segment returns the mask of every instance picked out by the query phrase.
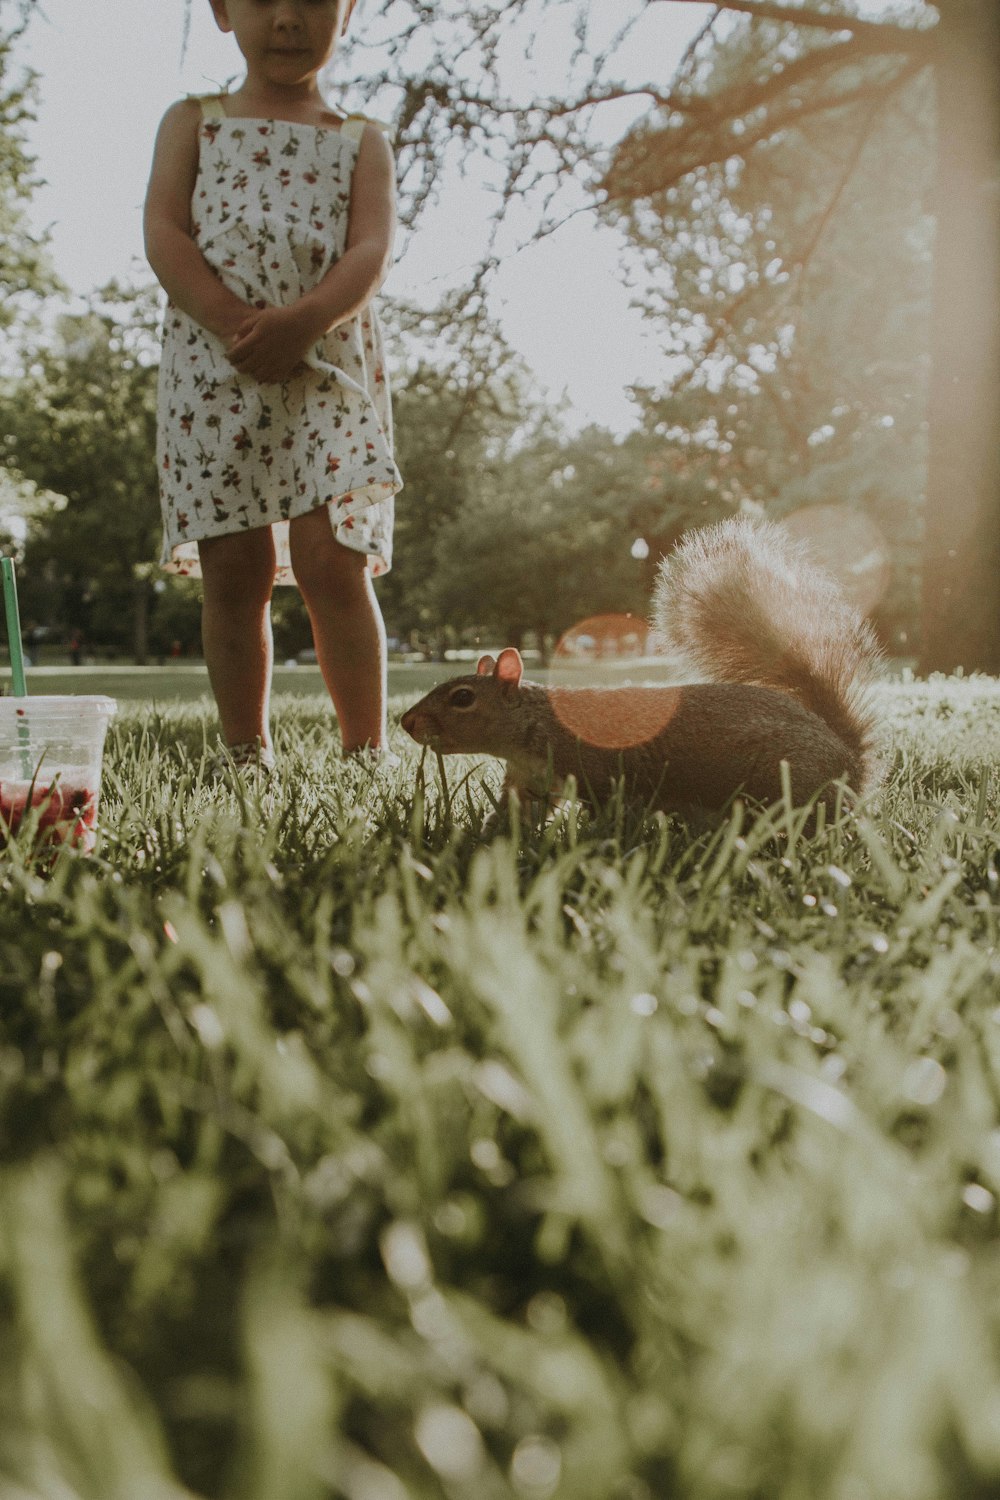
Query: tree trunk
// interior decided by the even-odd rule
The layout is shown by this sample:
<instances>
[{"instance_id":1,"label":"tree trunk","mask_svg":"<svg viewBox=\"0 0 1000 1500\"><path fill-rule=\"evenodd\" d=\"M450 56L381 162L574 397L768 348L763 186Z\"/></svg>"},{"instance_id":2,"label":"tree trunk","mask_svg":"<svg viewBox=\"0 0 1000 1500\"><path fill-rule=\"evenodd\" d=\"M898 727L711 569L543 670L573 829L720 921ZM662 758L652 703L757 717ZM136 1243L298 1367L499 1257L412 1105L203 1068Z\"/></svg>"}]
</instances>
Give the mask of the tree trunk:
<instances>
[{"instance_id":1,"label":"tree trunk","mask_svg":"<svg viewBox=\"0 0 1000 1500\"><path fill-rule=\"evenodd\" d=\"M136 665L145 665L148 653L148 631L150 586L148 580L141 578L135 580L133 595L133 654Z\"/></svg>"},{"instance_id":2,"label":"tree trunk","mask_svg":"<svg viewBox=\"0 0 1000 1500\"><path fill-rule=\"evenodd\" d=\"M931 341L930 442L924 549L921 671L978 670L1000 675L1000 6L996 0L948 0L941 6L936 38L940 49L936 63L938 145L935 193L936 232Z\"/></svg>"}]
</instances>

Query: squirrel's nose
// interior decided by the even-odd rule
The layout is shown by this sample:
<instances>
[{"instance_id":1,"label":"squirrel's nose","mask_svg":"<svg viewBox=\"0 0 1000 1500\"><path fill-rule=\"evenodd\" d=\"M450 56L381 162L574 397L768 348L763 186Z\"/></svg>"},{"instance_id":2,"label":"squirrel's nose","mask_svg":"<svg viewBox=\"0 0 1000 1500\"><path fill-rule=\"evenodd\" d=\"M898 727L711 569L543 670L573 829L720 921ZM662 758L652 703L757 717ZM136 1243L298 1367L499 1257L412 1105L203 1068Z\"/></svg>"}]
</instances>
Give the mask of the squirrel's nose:
<instances>
[{"instance_id":1,"label":"squirrel's nose","mask_svg":"<svg viewBox=\"0 0 1000 1500\"><path fill-rule=\"evenodd\" d=\"M411 708L402 715L400 722L402 727L411 737L416 738L416 729L418 717L414 708Z\"/></svg>"}]
</instances>

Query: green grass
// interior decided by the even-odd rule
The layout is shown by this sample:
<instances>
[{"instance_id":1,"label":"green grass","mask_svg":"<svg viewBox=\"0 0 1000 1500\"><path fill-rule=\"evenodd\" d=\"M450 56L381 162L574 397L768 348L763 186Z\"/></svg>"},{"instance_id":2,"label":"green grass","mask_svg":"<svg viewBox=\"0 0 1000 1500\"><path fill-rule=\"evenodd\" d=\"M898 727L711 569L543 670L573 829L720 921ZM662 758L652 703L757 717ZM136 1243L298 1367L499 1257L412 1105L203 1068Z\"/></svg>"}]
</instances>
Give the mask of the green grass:
<instances>
[{"instance_id":1,"label":"green grass","mask_svg":"<svg viewBox=\"0 0 1000 1500\"><path fill-rule=\"evenodd\" d=\"M28 689L31 694L86 694L109 695L124 704L166 707L179 703L198 704L211 698L206 667L199 661L183 661L164 665L96 664L75 668L68 666L47 666L31 670L28 675ZM390 691L401 696L418 696L447 675L461 669L449 664L392 662L390 666ZM311 697L324 693L319 667L306 665L291 667L279 663L274 670L274 688L280 696ZM10 673L0 669L0 683L9 692Z\"/></svg>"},{"instance_id":2,"label":"green grass","mask_svg":"<svg viewBox=\"0 0 1000 1500\"><path fill-rule=\"evenodd\" d=\"M102 663L81 666L47 665L30 669L27 688L31 694L87 694L110 695L124 704L142 704L160 708L179 703L207 703L211 696L205 663L193 659L161 665ZM547 671L529 660L528 673L537 680L576 684L584 676L588 682L660 682L673 680L672 668L665 659L652 657L599 661L563 660ZM391 658L388 668L389 693L407 704L447 677L474 671L474 661L407 662ZM279 662L273 671L274 689L279 696L308 697L324 693L320 670L311 664L291 667ZM0 666L0 689L10 692L10 671Z\"/></svg>"},{"instance_id":3,"label":"green grass","mask_svg":"<svg viewBox=\"0 0 1000 1500\"><path fill-rule=\"evenodd\" d=\"M593 816L572 805L545 825L490 831L497 768L449 762L447 792L413 750L392 773L343 764L321 699L280 697L275 708L282 786L269 804L205 784L206 706L124 707L108 742L99 847L38 868L25 833L0 858L0 1493L4 1500L143 1500L191 1495L263 1500L545 1500L946 1500L1000 1494L1000 970L997 881L1000 688L990 681L940 681L881 690L891 772L882 798L807 839L793 810L703 833L614 805Z\"/></svg>"}]
</instances>

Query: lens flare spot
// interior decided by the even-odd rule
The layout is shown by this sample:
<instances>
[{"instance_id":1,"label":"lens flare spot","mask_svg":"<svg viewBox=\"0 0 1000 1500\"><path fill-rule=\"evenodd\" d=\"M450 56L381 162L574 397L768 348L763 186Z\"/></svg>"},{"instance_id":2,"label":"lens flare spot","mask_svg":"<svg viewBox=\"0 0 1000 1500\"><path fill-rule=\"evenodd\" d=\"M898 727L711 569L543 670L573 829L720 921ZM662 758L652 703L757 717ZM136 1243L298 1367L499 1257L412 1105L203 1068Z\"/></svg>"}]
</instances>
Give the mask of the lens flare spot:
<instances>
[{"instance_id":1,"label":"lens flare spot","mask_svg":"<svg viewBox=\"0 0 1000 1500\"><path fill-rule=\"evenodd\" d=\"M679 689L657 686L615 686L550 687L549 696L554 712L568 731L587 745L620 751L643 744L661 733L676 713L680 698ZM557 644L554 655L559 664L592 664L601 668L610 667L613 675L621 665L640 662L651 654L650 627L640 615L609 613L587 617L566 631Z\"/></svg>"},{"instance_id":2,"label":"lens flare spot","mask_svg":"<svg viewBox=\"0 0 1000 1500\"><path fill-rule=\"evenodd\" d=\"M805 507L783 518L783 524L794 537L807 543L814 558L836 578L855 607L863 614L871 613L882 600L890 584L893 569L889 548L880 529L870 516L846 506L836 505L818 505Z\"/></svg>"},{"instance_id":3,"label":"lens flare spot","mask_svg":"<svg viewBox=\"0 0 1000 1500\"><path fill-rule=\"evenodd\" d=\"M556 658L575 660L637 660L648 654L649 625L638 615L610 613L588 617L569 628L558 641L554 653Z\"/></svg>"},{"instance_id":4,"label":"lens flare spot","mask_svg":"<svg viewBox=\"0 0 1000 1500\"><path fill-rule=\"evenodd\" d=\"M605 749L622 750L643 744L662 733L676 713L681 701L683 688L638 685L607 688L549 688L549 699L554 712L566 729L585 744Z\"/></svg>"}]
</instances>

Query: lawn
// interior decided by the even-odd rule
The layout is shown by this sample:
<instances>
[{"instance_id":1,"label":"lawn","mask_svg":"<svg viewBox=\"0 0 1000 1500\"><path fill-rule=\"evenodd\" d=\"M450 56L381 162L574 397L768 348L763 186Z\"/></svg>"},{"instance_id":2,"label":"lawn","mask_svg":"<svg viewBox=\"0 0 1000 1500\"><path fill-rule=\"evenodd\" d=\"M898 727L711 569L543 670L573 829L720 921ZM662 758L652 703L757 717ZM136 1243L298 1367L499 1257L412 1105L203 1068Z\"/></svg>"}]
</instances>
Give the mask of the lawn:
<instances>
[{"instance_id":1,"label":"lawn","mask_svg":"<svg viewBox=\"0 0 1000 1500\"><path fill-rule=\"evenodd\" d=\"M123 704L143 704L157 707L180 703L199 703L210 698L210 688L205 664L197 660L139 666L115 663L97 663L76 667L60 664L29 669L29 691L34 694L98 694L112 696ZM542 674L535 663L528 663L532 677L554 682L605 681L663 682L673 680L671 668L663 658L650 658L600 662L565 659ZM475 661L419 662L391 659L388 668L388 690L404 706L447 677L475 670ZM276 664L273 675L274 689L279 696L312 697L324 693L320 670L314 665ZM10 692L10 669L0 667L0 689Z\"/></svg>"},{"instance_id":2,"label":"lawn","mask_svg":"<svg viewBox=\"0 0 1000 1500\"><path fill-rule=\"evenodd\" d=\"M123 704L143 704L157 707L179 703L197 703L210 698L210 687L204 662L192 660L162 665L137 666L113 663L90 664L76 668L66 665L35 667L28 672L29 691L35 694L107 694ZM390 667L391 690L402 696L419 695L443 677L460 668L438 664L393 662ZM274 688L279 695L297 697L313 697L324 692L320 670L315 666L290 666L279 664L274 668ZM10 678L8 670L0 670L0 681L8 691Z\"/></svg>"},{"instance_id":3,"label":"lawn","mask_svg":"<svg viewBox=\"0 0 1000 1500\"><path fill-rule=\"evenodd\" d=\"M400 769L374 772L341 763L322 699L279 693L275 714L283 781L265 803L205 783L206 703L123 704L108 744L99 846L39 869L24 833L0 857L0 1495L5 1500L327 1500L952 1500L1000 1494L1000 969L998 911L1000 684L951 678L880 689L890 777L880 798L808 839L791 808L702 832L614 805L592 815L572 804L544 826L486 827L499 782L495 766L448 762L448 784L399 737Z\"/></svg>"}]
</instances>

